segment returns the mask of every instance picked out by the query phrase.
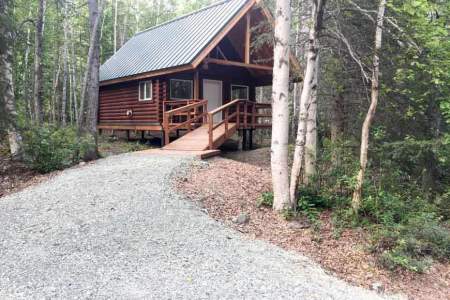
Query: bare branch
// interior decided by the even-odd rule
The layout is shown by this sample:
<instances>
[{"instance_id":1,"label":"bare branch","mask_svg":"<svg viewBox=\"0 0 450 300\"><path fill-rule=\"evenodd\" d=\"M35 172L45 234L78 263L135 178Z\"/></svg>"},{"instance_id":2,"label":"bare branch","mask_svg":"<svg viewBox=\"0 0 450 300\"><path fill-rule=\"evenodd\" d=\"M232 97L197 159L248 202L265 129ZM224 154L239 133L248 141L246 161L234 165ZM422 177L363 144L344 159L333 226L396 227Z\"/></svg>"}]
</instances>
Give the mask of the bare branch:
<instances>
[{"instance_id":1,"label":"bare branch","mask_svg":"<svg viewBox=\"0 0 450 300\"><path fill-rule=\"evenodd\" d=\"M343 42L347 48L348 51L353 60L359 65L363 77L368 83L370 79L370 77L368 74L365 70L365 68L364 64L353 49L350 43L347 39L341 32L337 31L331 31L332 34L337 38Z\"/></svg>"}]
</instances>

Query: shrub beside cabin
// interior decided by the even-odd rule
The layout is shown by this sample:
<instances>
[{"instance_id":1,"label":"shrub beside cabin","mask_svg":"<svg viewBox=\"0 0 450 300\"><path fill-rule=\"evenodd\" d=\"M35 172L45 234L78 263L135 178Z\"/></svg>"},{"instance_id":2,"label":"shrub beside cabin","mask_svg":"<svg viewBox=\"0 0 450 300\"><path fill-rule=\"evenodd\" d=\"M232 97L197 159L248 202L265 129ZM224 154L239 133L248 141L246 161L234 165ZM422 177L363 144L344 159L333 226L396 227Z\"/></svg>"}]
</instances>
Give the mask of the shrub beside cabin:
<instances>
[{"instance_id":1,"label":"shrub beside cabin","mask_svg":"<svg viewBox=\"0 0 450 300\"><path fill-rule=\"evenodd\" d=\"M100 87L98 128L108 130L147 131L161 134L166 149L193 150L215 149L239 129L246 135L257 128L270 126L270 104L258 104L255 100L255 88L272 84L273 49L272 42L260 42L270 36L273 29L273 19L269 11L256 0L226 0L138 33L100 67ZM186 133L176 142L169 144L174 135L179 135L180 131ZM291 56L291 65L294 71L298 72L298 62Z\"/></svg>"}]
</instances>

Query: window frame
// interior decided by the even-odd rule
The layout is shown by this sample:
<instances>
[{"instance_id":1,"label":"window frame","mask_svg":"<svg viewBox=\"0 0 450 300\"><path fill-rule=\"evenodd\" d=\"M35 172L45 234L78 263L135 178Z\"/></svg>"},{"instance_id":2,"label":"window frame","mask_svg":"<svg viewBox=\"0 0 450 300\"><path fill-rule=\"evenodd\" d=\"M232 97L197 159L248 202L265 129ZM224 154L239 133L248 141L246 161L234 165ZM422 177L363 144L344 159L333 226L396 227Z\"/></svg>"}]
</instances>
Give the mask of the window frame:
<instances>
[{"instance_id":1,"label":"window frame","mask_svg":"<svg viewBox=\"0 0 450 300\"><path fill-rule=\"evenodd\" d=\"M235 84L231 84L230 91L230 98L232 98L233 92L233 87L235 87L246 88L247 92L247 94L246 92L247 96L246 99L242 99L244 100L248 100L246 101L250 100L250 86L244 85ZM231 99L231 101L232 101L236 99Z\"/></svg>"},{"instance_id":2,"label":"window frame","mask_svg":"<svg viewBox=\"0 0 450 300\"><path fill-rule=\"evenodd\" d=\"M153 84L152 80L147 80L145 81L140 81L139 84L138 88L139 90L139 102L143 102L152 101L153 99ZM150 96L149 98L145 98L145 95L144 96L144 98L142 97L141 92L141 84L148 85L146 84L150 84ZM146 86L144 86L144 93L145 94L146 88Z\"/></svg>"},{"instance_id":3,"label":"window frame","mask_svg":"<svg viewBox=\"0 0 450 300\"><path fill-rule=\"evenodd\" d=\"M193 98L193 92L194 87L193 84L193 80L186 79L182 79L172 78L169 82L169 89L170 99L173 100L192 100ZM172 81L178 81L185 82L189 82L191 86L191 93L190 98L177 98L172 96Z\"/></svg>"}]
</instances>

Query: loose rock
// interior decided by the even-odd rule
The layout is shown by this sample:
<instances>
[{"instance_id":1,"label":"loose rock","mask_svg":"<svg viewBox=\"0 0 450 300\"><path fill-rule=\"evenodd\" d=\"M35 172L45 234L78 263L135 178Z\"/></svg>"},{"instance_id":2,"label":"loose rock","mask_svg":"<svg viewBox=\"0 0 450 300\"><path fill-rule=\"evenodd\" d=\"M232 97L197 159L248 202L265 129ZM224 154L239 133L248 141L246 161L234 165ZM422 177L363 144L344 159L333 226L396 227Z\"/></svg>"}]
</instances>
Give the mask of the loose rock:
<instances>
[{"instance_id":1,"label":"loose rock","mask_svg":"<svg viewBox=\"0 0 450 300\"><path fill-rule=\"evenodd\" d=\"M233 222L237 224L241 224L239 225L245 224L249 222L250 218L246 213L242 213L232 219Z\"/></svg>"}]
</instances>

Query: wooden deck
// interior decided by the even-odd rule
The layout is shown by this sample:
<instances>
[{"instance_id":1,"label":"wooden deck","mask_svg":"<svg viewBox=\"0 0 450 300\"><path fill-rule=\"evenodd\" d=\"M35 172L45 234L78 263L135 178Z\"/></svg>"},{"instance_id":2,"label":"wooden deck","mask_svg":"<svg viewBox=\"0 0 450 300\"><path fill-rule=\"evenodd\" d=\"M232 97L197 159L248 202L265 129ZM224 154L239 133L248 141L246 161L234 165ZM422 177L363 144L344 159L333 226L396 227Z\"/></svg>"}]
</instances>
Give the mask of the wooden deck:
<instances>
[{"instance_id":1,"label":"wooden deck","mask_svg":"<svg viewBox=\"0 0 450 300\"><path fill-rule=\"evenodd\" d=\"M188 133L176 140L162 148L163 150L182 151L204 151L209 149L209 128L208 124L205 124L200 127ZM225 124L223 124L214 129L213 140L213 148L216 149L225 142L225 140L235 133L237 129L236 123L229 123L227 132L225 129Z\"/></svg>"}]
</instances>

